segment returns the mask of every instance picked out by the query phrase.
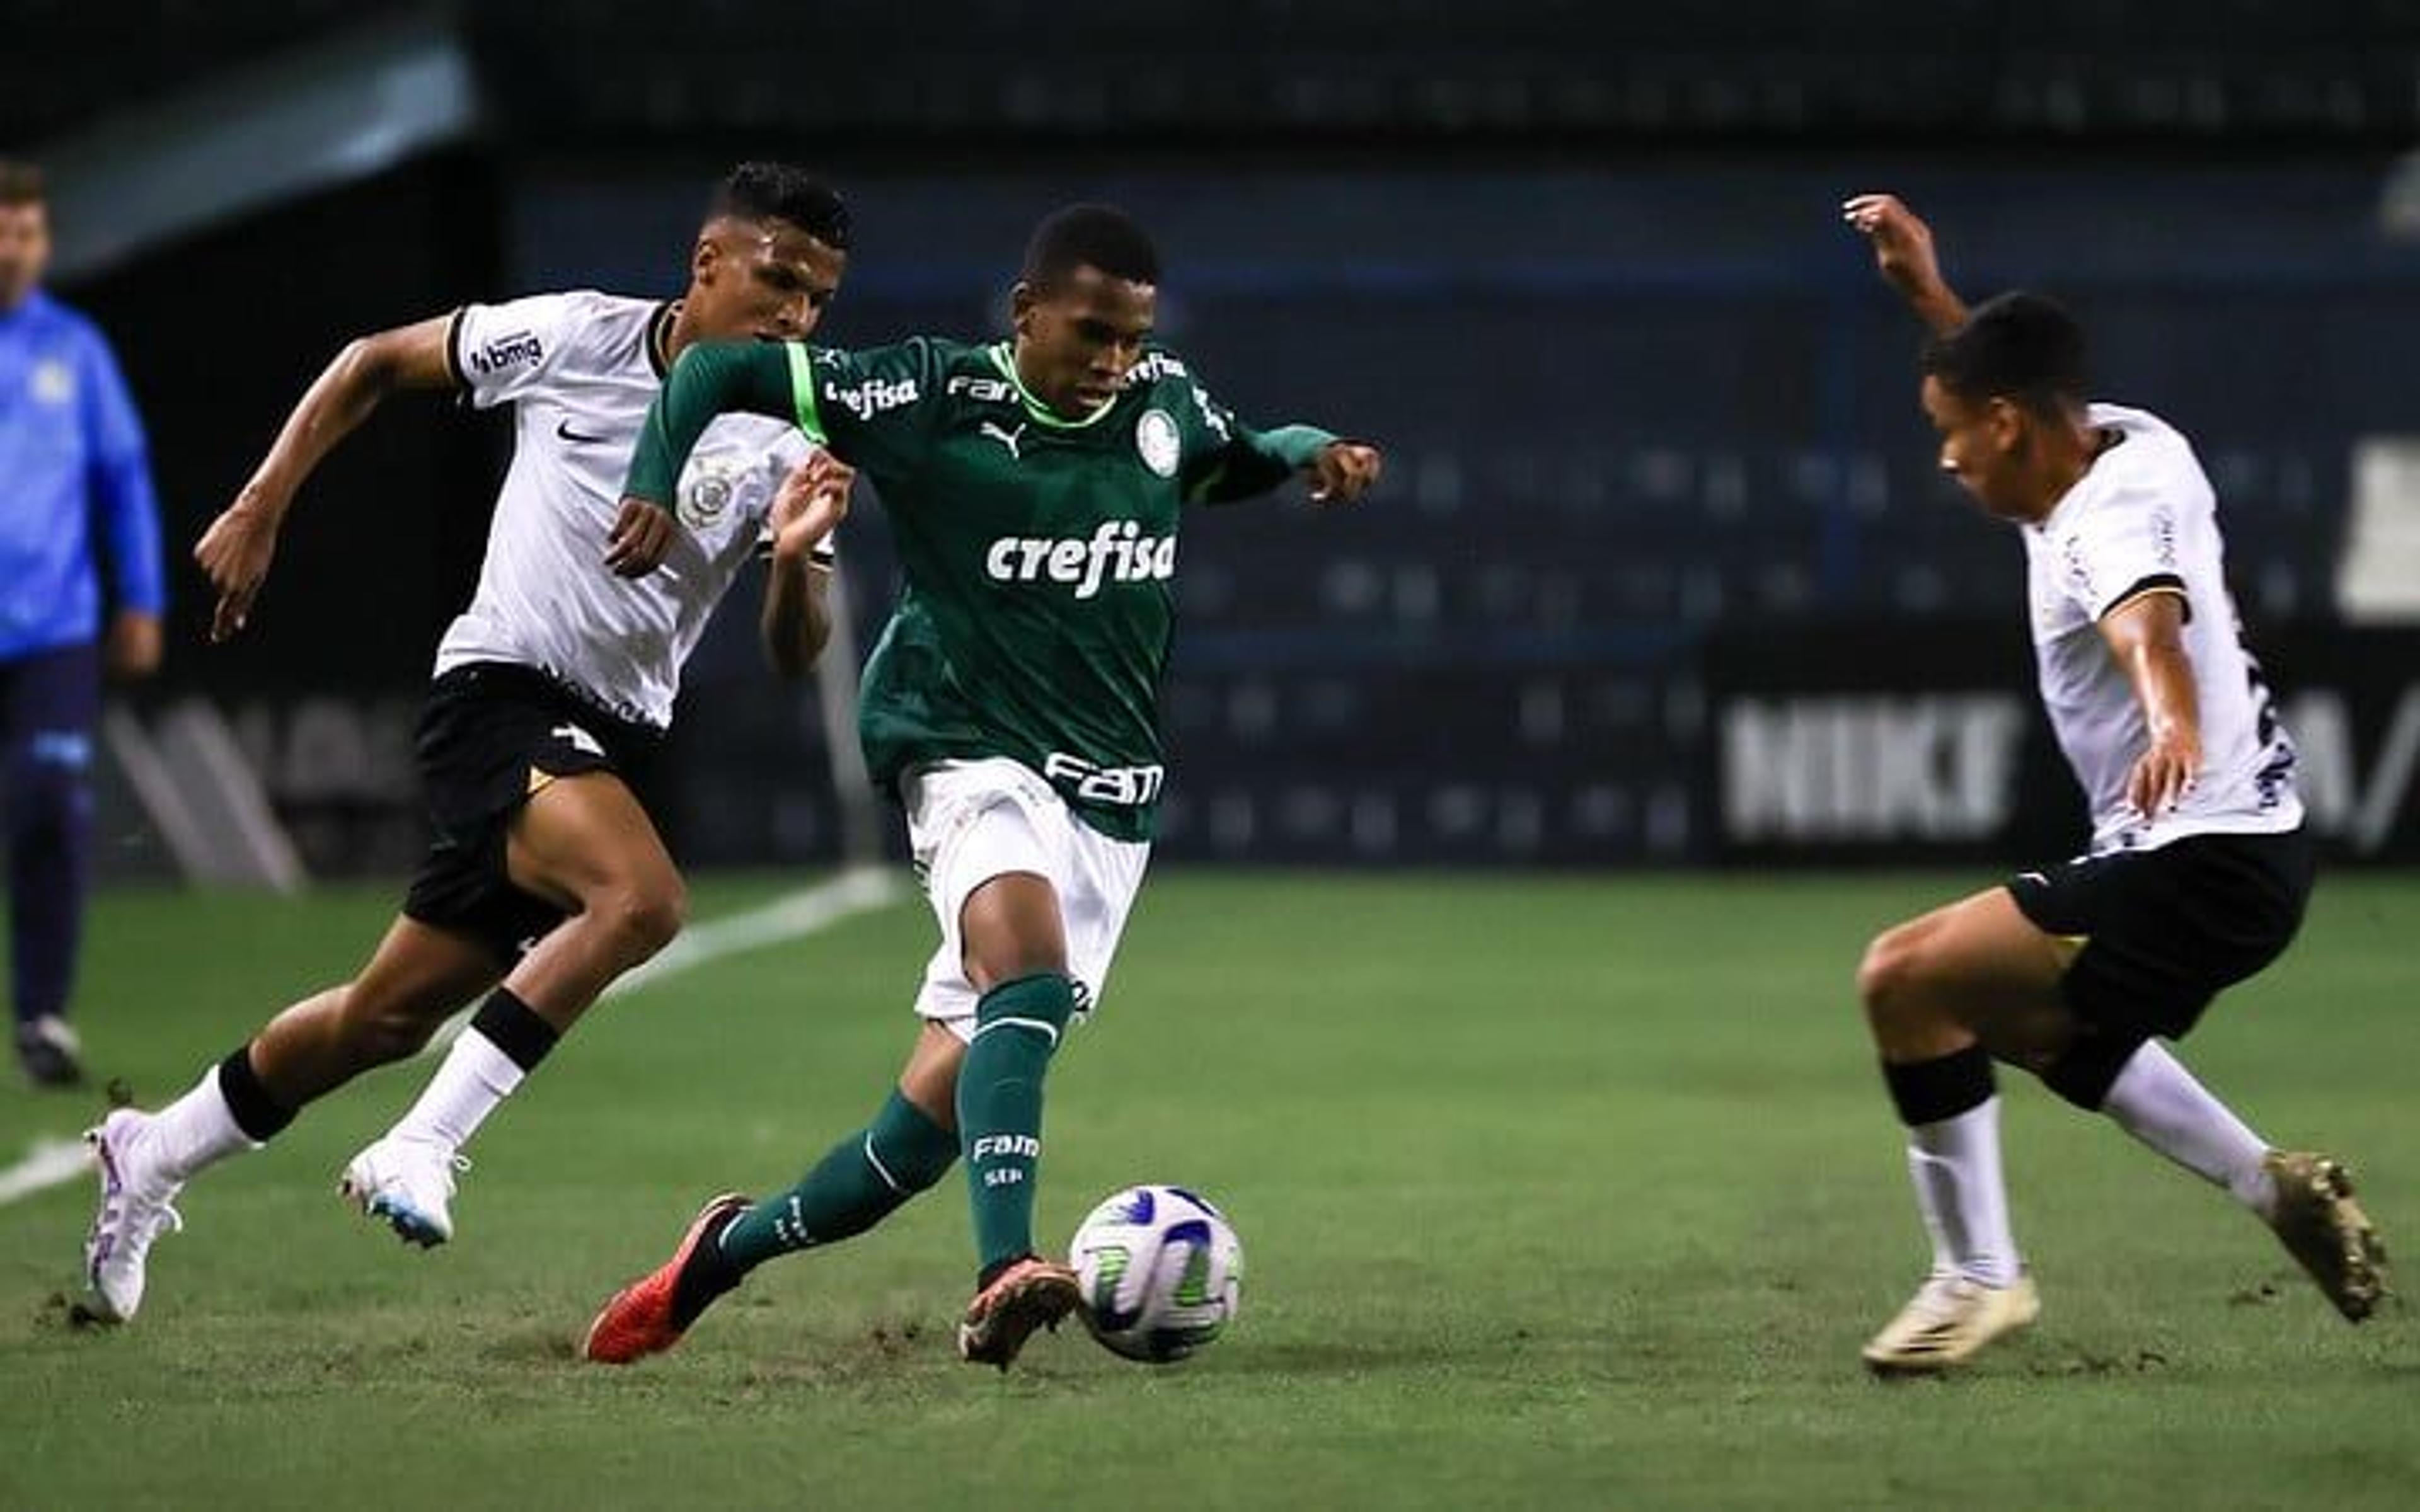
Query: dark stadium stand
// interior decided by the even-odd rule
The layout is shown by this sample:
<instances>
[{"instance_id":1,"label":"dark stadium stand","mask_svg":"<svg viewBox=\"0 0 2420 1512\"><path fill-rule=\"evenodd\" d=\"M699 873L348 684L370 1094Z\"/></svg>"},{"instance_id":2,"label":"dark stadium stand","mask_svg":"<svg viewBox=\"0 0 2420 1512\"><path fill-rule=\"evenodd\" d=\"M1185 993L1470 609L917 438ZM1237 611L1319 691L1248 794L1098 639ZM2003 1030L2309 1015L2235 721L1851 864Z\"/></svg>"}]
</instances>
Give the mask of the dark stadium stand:
<instances>
[{"instance_id":1,"label":"dark stadium stand","mask_svg":"<svg viewBox=\"0 0 2420 1512\"><path fill-rule=\"evenodd\" d=\"M284 0L159 4L134 27L116 9L24 0L11 13L11 84L0 93L0 141L68 138L133 102L402 13L452 17L481 81L481 130L415 166L174 248L196 277L255 281L302 237L362 276L258 309L210 390L154 415L172 534L190 538L298 384L346 334L470 298L547 287L669 288L706 180L730 155L806 149L845 185L861 217L858 254L826 337L867 345L912 331L989 335L1026 227L1046 204L1100 194L1139 211L1170 254L1161 328L1221 395L1251 417L1319 416L1388 441L1390 477L1372 508L1331 516L1287 506L1203 515L1187 525L1170 721L1174 853L1596 860L1702 855L1701 810L1673 799L1710 766L1701 658L1726 636L1782 643L1859 624L2017 627L2024 594L2019 546L1938 475L1911 377L1916 333L1834 217L1843 193L1899 187L1937 220L1968 293L2034 285L2071 301L2092 331L2102 393L2161 410L2195 439L2224 501L2235 594L2255 627L2333 625L2354 446L2412 429L2399 357L2420 345L2420 263L2381 226L2381 186L2420 129L2420 0L2298 4L1943 0L1913 29L1897 11L1838 0L1652 8L1519 0L1481 8L1351 0L1001 0L976 7L614 0L433 8ZM213 660L212 689L263 729L345 668L405 698L478 549L476 506L429 512L428 492L484 497L498 431L381 424L362 443L411 455L338 477L399 526L372 644L297 637ZM683 825L701 860L817 854L835 832L825 798L779 778L824 737L764 691L746 614L724 614L690 671ZM85 288L147 393L186 386L198 322L162 316L184 289L139 265ZM865 505L845 532L864 644L878 630L893 571L880 509ZM338 614L306 567L279 590L298 623ZM338 549L314 517L297 533L298 561Z\"/></svg>"}]
</instances>

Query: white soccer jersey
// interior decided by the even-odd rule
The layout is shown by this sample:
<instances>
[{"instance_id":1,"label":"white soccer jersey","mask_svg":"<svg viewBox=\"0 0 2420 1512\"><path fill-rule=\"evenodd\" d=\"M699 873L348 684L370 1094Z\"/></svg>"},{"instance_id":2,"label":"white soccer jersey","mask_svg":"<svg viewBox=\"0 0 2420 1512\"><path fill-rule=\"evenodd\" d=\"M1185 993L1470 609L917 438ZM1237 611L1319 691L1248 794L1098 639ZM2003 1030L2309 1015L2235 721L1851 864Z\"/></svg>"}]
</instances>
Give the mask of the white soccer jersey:
<instances>
[{"instance_id":1,"label":"white soccer jersey","mask_svg":"<svg viewBox=\"0 0 2420 1512\"><path fill-rule=\"evenodd\" d=\"M2294 781L2295 754L2255 662L2242 642L2240 623L2226 583L2213 490L2185 438L2154 415L2138 409L2098 404L2089 407L2089 424L2118 437L2040 525L2025 527L2032 625L2041 698L2058 740L2091 805L2094 853L2153 848L2193 834L2279 832L2298 826L2304 814ZM2125 796L2126 777L2149 745L2147 723L2128 676L2099 633L2098 622L2112 609L2148 591L2180 593L2186 605L2185 646L2195 684L2205 768L2175 811L2146 819Z\"/></svg>"},{"instance_id":2,"label":"white soccer jersey","mask_svg":"<svg viewBox=\"0 0 2420 1512\"><path fill-rule=\"evenodd\" d=\"M674 313L667 303L580 290L463 307L448 331L449 359L464 393L480 409L511 402L517 409L515 453L500 491L474 597L440 641L435 671L476 661L504 661L537 668L622 717L661 729L669 724L682 668L713 609L761 540L767 510L782 479L814 450L792 424L753 414L717 418L682 472L677 494L678 532L662 564L637 580L616 578L602 562L640 430L663 377L662 344Z\"/></svg>"}]
</instances>

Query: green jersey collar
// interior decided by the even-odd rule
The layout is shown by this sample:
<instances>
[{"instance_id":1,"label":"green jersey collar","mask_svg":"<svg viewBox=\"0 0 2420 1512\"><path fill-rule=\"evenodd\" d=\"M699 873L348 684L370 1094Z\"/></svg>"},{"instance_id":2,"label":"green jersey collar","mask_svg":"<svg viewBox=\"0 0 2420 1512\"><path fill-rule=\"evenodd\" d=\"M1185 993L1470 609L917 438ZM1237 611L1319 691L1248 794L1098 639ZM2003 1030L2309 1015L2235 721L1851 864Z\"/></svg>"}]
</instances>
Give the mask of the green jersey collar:
<instances>
[{"instance_id":1,"label":"green jersey collar","mask_svg":"<svg viewBox=\"0 0 2420 1512\"><path fill-rule=\"evenodd\" d=\"M1070 420L1058 415L1028 389L1016 368L1011 344L1001 340L991 347L987 351L996 367L1014 387L1032 419L1049 427L1065 430L1080 429L1093 425L1108 414L1117 402L1115 396L1104 403L1089 415L1079 420Z\"/></svg>"}]
</instances>

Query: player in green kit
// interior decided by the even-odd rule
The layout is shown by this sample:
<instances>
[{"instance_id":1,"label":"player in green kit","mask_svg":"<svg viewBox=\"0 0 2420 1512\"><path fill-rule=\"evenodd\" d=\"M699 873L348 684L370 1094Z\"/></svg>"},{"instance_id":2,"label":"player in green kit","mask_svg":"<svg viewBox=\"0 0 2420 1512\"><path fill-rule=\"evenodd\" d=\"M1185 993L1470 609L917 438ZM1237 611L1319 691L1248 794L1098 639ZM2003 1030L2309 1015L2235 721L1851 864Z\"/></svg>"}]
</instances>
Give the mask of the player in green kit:
<instances>
[{"instance_id":1,"label":"player in green kit","mask_svg":"<svg viewBox=\"0 0 2420 1512\"><path fill-rule=\"evenodd\" d=\"M872 481L894 528L907 587L864 674L860 729L872 772L907 810L911 849L942 933L916 1004L924 1023L893 1092L867 1127L845 1137L790 1191L761 1203L728 1195L706 1204L666 1265L615 1295L589 1328L586 1357L619 1364L670 1348L710 1303L767 1259L861 1234L966 1158L981 1272L957 1338L962 1358L1006 1368L1035 1329L1060 1321L1080 1300L1073 1273L1034 1252L1032 1220L1046 1069L1069 1023L1094 1007L1142 876L1163 779L1156 697L1170 649L1181 507L1249 498L1307 473L1314 501L1355 501L1378 478L1380 453L1304 424L1256 432L1217 403L1178 358L1151 342L1159 270L1153 243L1128 217L1106 207L1073 206L1036 229L1015 296L1015 340L981 347L926 338L853 353L787 343L708 346L686 353L655 403L625 493L661 508L689 449L718 412L778 414Z\"/></svg>"}]
</instances>

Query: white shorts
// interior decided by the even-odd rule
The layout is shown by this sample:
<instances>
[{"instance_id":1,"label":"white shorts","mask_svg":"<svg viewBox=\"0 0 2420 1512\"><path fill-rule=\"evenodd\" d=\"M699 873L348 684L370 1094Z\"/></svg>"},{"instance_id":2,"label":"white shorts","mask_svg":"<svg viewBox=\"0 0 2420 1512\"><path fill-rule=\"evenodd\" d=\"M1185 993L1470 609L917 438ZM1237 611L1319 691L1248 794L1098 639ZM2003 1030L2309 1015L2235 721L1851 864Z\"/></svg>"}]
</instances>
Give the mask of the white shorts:
<instances>
[{"instance_id":1,"label":"white shorts","mask_svg":"<svg viewBox=\"0 0 2420 1512\"><path fill-rule=\"evenodd\" d=\"M1058 894L1080 1018L1095 1008L1149 859L1149 843L1114 841L1083 824L1039 775L1010 758L941 762L910 770L902 780L912 856L941 932L941 942L927 967L915 1007L920 1016L942 1023L963 1040L972 1037L979 994L966 976L960 916L967 898L985 882L1007 873L1031 872L1047 878Z\"/></svg>"}]
</instances>

